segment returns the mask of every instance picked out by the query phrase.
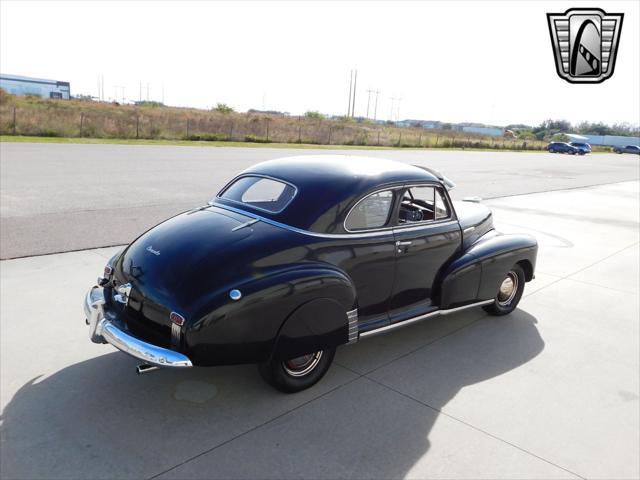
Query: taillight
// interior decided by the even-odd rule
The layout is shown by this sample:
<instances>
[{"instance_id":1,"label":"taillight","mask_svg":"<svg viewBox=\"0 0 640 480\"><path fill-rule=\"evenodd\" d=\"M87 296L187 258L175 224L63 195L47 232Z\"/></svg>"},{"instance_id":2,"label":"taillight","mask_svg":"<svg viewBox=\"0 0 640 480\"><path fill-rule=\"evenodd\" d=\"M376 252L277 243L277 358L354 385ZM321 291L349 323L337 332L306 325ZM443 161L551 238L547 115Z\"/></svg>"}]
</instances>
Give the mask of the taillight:
<instances>
[{"instance_id":1,"label":"taillight","mask_svg":"<svg viewBox=\"0 0 640 480\"><path fill-rule=\"evenodd\" d=\"M171 312L170 314L170 318L171 322L179 326L183 326L185 322L185 318L181 315L175 312Z\"/></svg>"},{"instance_id":2,"label":"taillight","mask_svg":"<svg viewBox=\"0 0 640 480\"><path fill-rule=\"evenodd\" d=\"M113 268L111 265L107 264L104 268L103 275L104 276L98 277L97 281L98 285L103 286L105 286L111 279L111 277L113 273Z\"/></svg>"}]
</instances>

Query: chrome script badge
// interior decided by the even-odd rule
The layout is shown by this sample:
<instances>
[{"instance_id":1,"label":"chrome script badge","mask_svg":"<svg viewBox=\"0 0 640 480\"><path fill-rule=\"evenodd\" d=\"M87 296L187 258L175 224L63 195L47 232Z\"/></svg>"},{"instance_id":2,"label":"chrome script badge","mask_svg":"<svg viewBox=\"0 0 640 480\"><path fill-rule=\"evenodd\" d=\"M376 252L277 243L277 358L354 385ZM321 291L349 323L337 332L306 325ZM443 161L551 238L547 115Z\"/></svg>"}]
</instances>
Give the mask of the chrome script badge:
<instances>
[{"instance_id":1,"label":"chrome script badge","mask_svg":"<svg viewBox=\"0 0 640 480\"><path fill-rule=\"evenodd\" d=\"M553 51L555 56L556 70L560 77L571 83L600 83L612 76L615 67L616 55L624 13L608 14L600 9L575 8L567 10L564 14L560 13L549 13L547 16Z\"/></svg>"}]
</instances>

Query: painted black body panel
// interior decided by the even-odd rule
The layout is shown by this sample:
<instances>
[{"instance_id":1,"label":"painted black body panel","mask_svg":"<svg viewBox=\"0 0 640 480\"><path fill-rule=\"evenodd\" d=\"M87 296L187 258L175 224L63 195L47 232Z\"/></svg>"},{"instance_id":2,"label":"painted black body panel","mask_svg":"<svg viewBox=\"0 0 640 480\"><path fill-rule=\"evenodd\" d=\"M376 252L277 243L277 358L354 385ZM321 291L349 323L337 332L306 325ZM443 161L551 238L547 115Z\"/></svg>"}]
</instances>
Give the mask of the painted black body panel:
<instances>
[{"instance_id":1,"label":"painted black body panel","mask_svg":"<svg viewBox=\"0 0 640 480\"><path fill-rule=\"evenodd\" d=\"M401 190L407 185L442 185L433 173L407 165L374 160L367 164L305 157L306 161L288 159L258 164L247 173L280 178L295 185L298 191L290 205L280 214L266 214L217 197L211 204L176 216L147 231L126 248L113 262L114 274L105 290L112 296L112 286L130 283L132 287L127 307L109 300L107 307L118 314L119 327L146 341L183 352L198 366L260 362L272 358L285 359L348 342L348 312L357 309L359 332L402 321L438 309L451 308L493 298L504 275L515 262L529 262L529 272L534 273L536 241L527 236L495 234L490 212L485 206L473 204L453 211L451 217L438 222L405 225L392 222L379 230L350 233L343 226L350 209L367 194L385 188ZM170 313L175 311L186 318L177 343L172 339ZM233 288L242 292L242 298L234 302L228 294ZM410 242L409 246L398 246L395 242Z\"/></svg>"}]
</instances>

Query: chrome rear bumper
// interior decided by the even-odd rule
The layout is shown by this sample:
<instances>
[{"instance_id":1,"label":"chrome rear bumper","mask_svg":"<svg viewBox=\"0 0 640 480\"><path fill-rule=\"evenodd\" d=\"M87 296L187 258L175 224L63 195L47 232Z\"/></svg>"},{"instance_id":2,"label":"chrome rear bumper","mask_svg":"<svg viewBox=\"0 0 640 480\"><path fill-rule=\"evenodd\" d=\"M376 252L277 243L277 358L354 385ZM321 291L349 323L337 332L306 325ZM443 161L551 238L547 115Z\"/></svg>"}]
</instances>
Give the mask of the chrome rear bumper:
<instances>
[{"instance_id":1,"label":"chrome rear bumper","mask_svg":"<svg viewBox=\"0 0 640 480\"><path fill-rule=\"evenodd\" d=\"M89 328L90 339L95 343L109 343L118 349L146 363L161 367L192 367L192 362L188 357L178 352L150 344L128 334L116 326L104 308L105 302L104 289L95 285L86 295L84 303L84 310Z\"/></svg>"}]
</instances>

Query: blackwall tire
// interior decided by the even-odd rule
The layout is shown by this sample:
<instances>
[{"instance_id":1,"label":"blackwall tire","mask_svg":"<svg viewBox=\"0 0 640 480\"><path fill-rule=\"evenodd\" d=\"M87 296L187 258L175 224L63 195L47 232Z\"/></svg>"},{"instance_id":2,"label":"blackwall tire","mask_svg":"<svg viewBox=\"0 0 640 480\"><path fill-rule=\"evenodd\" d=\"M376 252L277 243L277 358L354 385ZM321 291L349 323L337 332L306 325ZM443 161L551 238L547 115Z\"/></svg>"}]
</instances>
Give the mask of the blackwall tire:
<instances>
[{"instance_id":1,"label":"blackwall tire","mask_svg":"<svg viewBox=\"0 0 640 480\"><path fill-rule=\"evenodd\" d=\"M319 381L326 373L330 367L334 357L336 349L335 347L310 354L309 356L304 356L285 361L277 360L273 360L260 364L258 368L260 374L267 383L278 390L287 393L295 393L309 388Z\"/></svg>"},{"instance_id":2,"label":"blackwall tire","mask_svg":"<svg viewBox=\"0 0 640 480\"><path fill-rule=\"evenodd\" d=\"M523 294L525 282L525 275L523 269L518 265L514 265L506 275L492 304L484 306L483 309L492 315L497 316L507 315L513 311L517 306ZM514 289L509 289L511 284Z\"/></svg>"}]
</instances>

